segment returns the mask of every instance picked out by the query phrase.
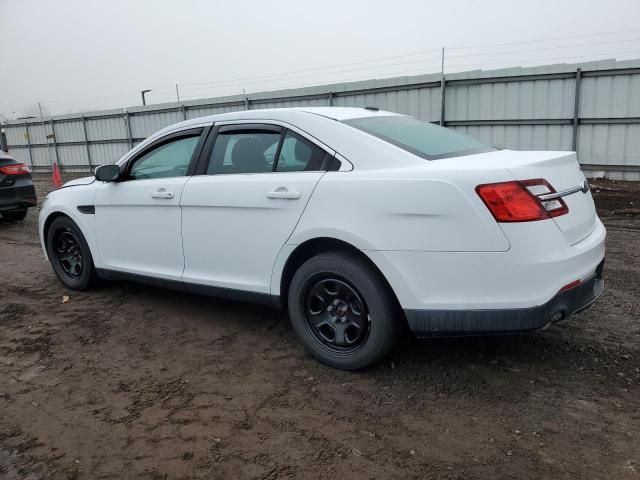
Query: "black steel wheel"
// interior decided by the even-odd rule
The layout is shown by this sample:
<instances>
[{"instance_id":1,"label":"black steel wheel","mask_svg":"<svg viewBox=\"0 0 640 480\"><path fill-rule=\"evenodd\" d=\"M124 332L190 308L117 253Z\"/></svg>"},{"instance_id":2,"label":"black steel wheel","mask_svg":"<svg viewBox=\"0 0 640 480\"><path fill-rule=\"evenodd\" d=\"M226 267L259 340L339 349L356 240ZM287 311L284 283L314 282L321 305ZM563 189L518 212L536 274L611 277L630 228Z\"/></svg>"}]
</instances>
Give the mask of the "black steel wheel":
<instances>
[{"instance_id":1,"label":"black steel wheel","mask_svg":"<svg viewBox=\"0 0 640 480\"><path fill-rule=\"evenodd\" d=\"M91 287L95 278L95 271L91 253L85 238L79 228L69 217L59 216L53 220L47 231L46 243L47 253L54 271L63 284L69 288L76 290L85 290Z\"/></svg>"},{"instance_id":2,"label":"black steel wheel","mask_svg":"<svg viewBox=\"0 0 640 480\"><path fill-rule=\"evenodd\" d=\"M56 232L54 240L55 254L55 259L59 264L63 272L71 279L77 279L81 277L83 271L84 263L79 240L70 229L65 230L60 230Z\"/></svg>"},{"instance_id":3,"label":"black steel wheel","mask_svg":"<svg viewBox=\"0 0 640 480\"><path fill-rule=\"evenodd\" d=\"M367 338L369 331L369 314L365 303L356 290L345 280L329 276L325 278L320 278L310 285L305 295L305 314L308 326L318 340L337 352L350 352L360 347Z\"/></svg>"},{"instance_id":4,"label":"black steel wheel","mask_svg":"<svg viewBox=\"0 0 640 480\"><path fill-rule=\"evenodd\" d=\"M291 280L288 291L288 307L291 323L299 338L308 352L322 362L332 367L347 370L358 370L372 365L388 354L397 341L403 329L403 320L399 314L396 299L379 272L362 256L345 252L326 252L311 258L299 267Z\"/></svg>"}]
</instances>

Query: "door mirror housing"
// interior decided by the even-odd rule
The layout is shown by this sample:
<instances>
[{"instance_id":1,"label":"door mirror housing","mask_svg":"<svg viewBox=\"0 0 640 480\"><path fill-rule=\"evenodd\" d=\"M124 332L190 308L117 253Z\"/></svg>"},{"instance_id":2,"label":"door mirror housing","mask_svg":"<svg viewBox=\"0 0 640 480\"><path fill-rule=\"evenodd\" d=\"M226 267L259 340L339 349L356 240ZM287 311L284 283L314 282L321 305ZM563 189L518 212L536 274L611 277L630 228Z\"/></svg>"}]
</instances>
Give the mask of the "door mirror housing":
<instances>
[{"instance_id":1,"label":"door mirror housing","mask_svg":"<svg viewBox=\"0 0 640 480\"><path fill-rule=\"evenodd\" d=\"M115 164L110 165L105 165L97 167L95 171L95 176L96 180L100 181L111 182L115 182L119 180L121 172L119 166Z\"/></svg>"}]
</instances>

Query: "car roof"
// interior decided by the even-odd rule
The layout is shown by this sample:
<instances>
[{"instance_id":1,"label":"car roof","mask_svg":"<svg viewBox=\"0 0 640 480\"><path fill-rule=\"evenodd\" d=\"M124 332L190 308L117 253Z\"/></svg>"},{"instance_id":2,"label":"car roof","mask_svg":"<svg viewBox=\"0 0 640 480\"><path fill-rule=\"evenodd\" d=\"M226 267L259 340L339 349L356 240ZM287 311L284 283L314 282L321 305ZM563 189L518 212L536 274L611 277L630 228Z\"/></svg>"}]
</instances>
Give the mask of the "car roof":
<instances>
[{"instance_id":1,"label":"car roof","mask_svg":"<svg viewBox=\"0 0 640 480\"><path fill-rule=\"evenodd\" d=\"M365 107L361 108L357 107L295 107L297 108L275 109L269 109L272 110L285 110L305 112L322 116L339 121L376 116L380 116L401 115L393 112L379 110L375 107Z\"/></svg>"},{"instance_id":2,"label":"car roof","mask_svg":"<svg viewBox=\"0 0 640 480\"><path fill-rule=\"evenodd\" d=\"M126 160L160 137L179 131L197 127L201 128L219 122L238 122L257 123L273 121L291 125L319 141L329 149L339 154L350 161L355 161L362 156L368 168L377 168L387 166L391 160L394 165L409 164L424 161L391 144L362 131L349 126L341 121L359 118L374 117L403 116L396 113L361 107L294 107L292 108L276 108L235 111L195 118L171 125L151 135L120 159L119 163Z\"/></svg>"},{"instance_id":3,"label":"car roof","mask_svg":"<svg viewBox=\"0 0 640 480\"><path fill-rule=\"evenodd\" d=\"M359 118L378 116L397 116L402 115L393 112L378 110L373 107L292 107L288 108L255 109L229 112L194 118L171 125L157 133L165 133L168 131L186 127L193 125L199 125L221 121L246 120L257 120L276 119L285 121L303 113L320 116L333 120L341 121Z\"/></svg>"}]
</instances>

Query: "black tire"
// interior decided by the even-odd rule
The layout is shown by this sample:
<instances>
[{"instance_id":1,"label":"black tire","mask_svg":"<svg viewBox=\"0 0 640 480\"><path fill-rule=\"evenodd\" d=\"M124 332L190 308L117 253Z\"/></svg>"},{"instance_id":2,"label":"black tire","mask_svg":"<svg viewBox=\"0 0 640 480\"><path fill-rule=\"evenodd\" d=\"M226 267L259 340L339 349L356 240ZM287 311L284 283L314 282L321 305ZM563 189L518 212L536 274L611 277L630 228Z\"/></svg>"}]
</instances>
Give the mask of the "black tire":
<instances>
[{"instance_id":1,"label":"black tire","mask_svg":"<svg viewBox=\"0 0 640 480\"><path fill-rule=\"evenodd\" d=\"M2 218L7 221L19 221L24 220L28 212L26 208L24 209L18 210L6 211L2 213Z\"/></svg>"},{"instance_id":2,"label":"black tire","mask_svg":"<svg viewBox=\"0 0 640 480\"><path fill-rule=\"evenodd\" d=\"M345 252L327 252L311 258L297 270L291 281L288 293L288 308L292 326L308 352L321 362L332 367L345 370L358 370L373 365L387 355L397 342L402 331L402 323L394 296L378 272L363 259Z\"/></svg>"},{"instance_id":3,"label":"black tire","mask_svg":"<svg viewBox=\"0 0 640 480\"><path fill-rule=\"evenodd\" d=\"M76 224L69 217L61 216L54 219L49 228L47 234L46 243L47 253L55 274L66 287L75 290L81 291L90 289L94 284L96 275L91 253L85 238Z\"/></svg>"}]
</instances>

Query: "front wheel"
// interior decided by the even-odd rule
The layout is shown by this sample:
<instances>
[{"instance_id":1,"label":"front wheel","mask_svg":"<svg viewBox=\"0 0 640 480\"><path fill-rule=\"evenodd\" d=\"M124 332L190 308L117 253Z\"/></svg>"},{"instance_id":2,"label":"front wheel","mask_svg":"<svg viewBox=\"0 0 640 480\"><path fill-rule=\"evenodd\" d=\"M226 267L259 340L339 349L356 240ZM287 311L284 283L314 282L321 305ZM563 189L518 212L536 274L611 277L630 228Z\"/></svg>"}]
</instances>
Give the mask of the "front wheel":
<instances>
[{"instance_id":1,"label":"front wheel","mask_svg":"<svg viewBox=\"0 0 640 480\"><path fill-rule=\"evenodd\" d=\"M67 287L74 290L87 290L93 285L95 277L95 271L90 250L82 233L76 224L68 217L62 216L53 220L48 230L46 241L47 252L54 271L62 283Z\"/></svg>"},{"instance_id":2,"label":"front wheel","mask_svg":"<svg viewBox=\"0 0 640 480\"><path fill-rule=\"evenodd\" d=\"M332 367L347 370L358 370L372 365L388 354L397 341L401 330L401 320L397 314L396 301L380 274L364 260L350 254L339 252L329 252L313 257L303 264L294 275L290 285L288 297L289 313L293 327L305 347L315 358Z\"/></svg>"}]
</instances>

